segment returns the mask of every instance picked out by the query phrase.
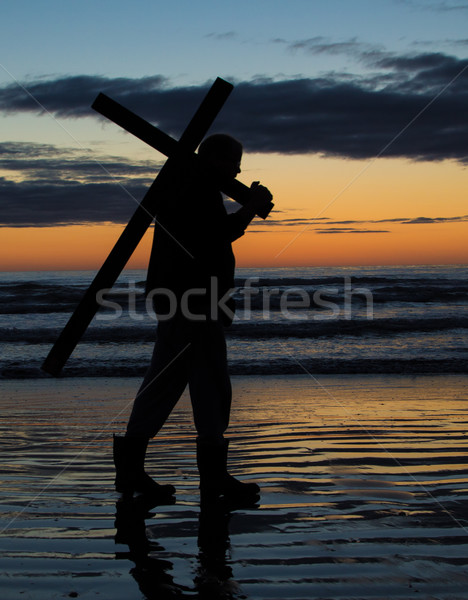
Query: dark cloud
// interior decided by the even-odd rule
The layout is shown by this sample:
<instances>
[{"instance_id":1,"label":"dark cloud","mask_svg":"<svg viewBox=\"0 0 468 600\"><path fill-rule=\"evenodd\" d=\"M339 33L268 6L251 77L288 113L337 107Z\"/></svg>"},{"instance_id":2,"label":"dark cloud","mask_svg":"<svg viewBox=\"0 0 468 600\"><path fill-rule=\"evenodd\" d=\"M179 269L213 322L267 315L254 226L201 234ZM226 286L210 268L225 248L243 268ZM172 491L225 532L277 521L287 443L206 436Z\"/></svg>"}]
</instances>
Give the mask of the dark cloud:
<instances>
[{"instance_id":1,"label":"dark cloud","mask_svg":"<svg viewBox=\"0 0 468 600\"><path fill-rule=\"evenodd\" d=\"M468 6L465 2L461 2L457 0L453 2L445 0L446 1L430 2L421 2L417 3L417 8L422 8L426 10L432 10L438 12L468 11Z\"/></svg>"},{"instance_id":2,"label":"dark cloud","mask_svg":"<svg viewBox=\"0 0 468 600\"><path fill-rule=\"evenodd\" d=\"M468 222L468 214L463 216L451 217L435 217L437 218L423 217L423 216L411 219L402 219L400 222L404 224L432 224L436 223L459 222Z\"/></svg>"},{"instance_id":3,"label":"dark cloud","mask_svg":"<svg viewBox=\"0 0 468 600\"><path fill-rule=\"evenodd\" d=\"M367 229L345 228L332 228L328 229L315 230L315 233L320 234L357 234L378 233L389 233L389 230L375 230Z\"/></svg>"},{"instance_id":4,"label":"dark cloud","mask_svg":"<svg viewBox=\"0 0 468 600\"><path fill-rule=\"evenodd\" d=\"M34 112L40 114L47 112L64 117L76 117L93 116L97 114L91 109L91 105L98 93L103 92L114 97L127 98L140 97L148 93L155 92L164 95L167 80L161 76L146 77L137 79L125 78L117 78L111 79L106 77L82 75L82 76L67 76L54 79L41 79L21 84L13 83L3 87L0 91L0 110L7 112Z\"/></svg>"},{"instance_id":5,"label":"dark cloud","mask_svg":"<svg viewBox=\"0 0 468 600\"><path fill-rule=\"evenodd\" d=\"M65 225L80 223L103 222L125 223L129 220L157 172L156 166L144 163L135 164L109 157L94 157L72 149L60 148L49 145L26 143L0 143L0 169L10 172L9 178L0 177L0 226L11 226L15 227Z\"/></svg>"},{"instance_id":6,"label":"dark cloud","mask_svg":"<svg viewBox=\"0 0 468 600\"><path fill-rule=\"evenodd\" d=\"M415 218L398 218L374 220L357 220L335 221L329 220L327 225L349 225L369 223L375 224L382 223L416 224L429 224L451 222L468 222L468 215L461 215L463 216L443 217L425 217L423 216Z\"/></svg>"},{"instance_id":7,"label":"dark cloud","mask_svg":"<svg viewBox=\"0 0 468 600\"><path fill-rule=\"evenodd\" d=\"M358 41L357 38L338 42L329 40L323 36L315 36L315 37L289 42L283 39L276 38L273 42L286 45L289 50L294 51L304 51L310 54L318 55L323 54L340 55L345 54L359 57L366 53L371 52L376 50L377 46Z\"/></svg>"},{"instance_id":8,"label":"dark cloud","mask_svg":"<svg viewBox=\"0 0 468 600\"><path fill-rule=\"evenodd\" d=\"M210 87L210 84L180 88L170 87L167 78L160 76L145 77L137 79L82 75L40 80L19 84L14 83L0 88L0 111L6 113L32 112L40 115L49 113L54 116L69 118L93 117L103 119L91 107L94 100L101 91L156 124L161 124L168 133L179 132L186 124Z\"/></svg>"},{"instance_id":9,"label":"dark cloud","mask_svg":"<svg viewBox=\"0 0 468 600\"><path fill-rule=\"evenodd\" d=\"M456 222L468 222L468 215L460 215L462 216L444 217L426 217L422 216L415 218L402 217L398 218L373 220L334 220L329 217L310 218L280 219L271 218L258 223L266 227L279 226L277 225L292 227L309 227L324 226L329 231L332 229L338 229L342 230L349 229L356 229L354 225L374 225L383 223L406 224L430 224ZM346 228L342 227L338 228L331 228L330 225L347 225L352 227ZM276 211L272 211L272 215L275 215Z\"/></svg>"},{"instance_id":10,"label":"dark cloud","mask_svg":"<svg viewBox=\"0 0 468 600\"><path fill-rule=\"evenodd\" d=\"M102 156L96 156L92 153L68 148L58 148L52 145L33 143L8 142L0 144L0 170L21 172L24 177L44 180L49 179L56 181L78 178L82 180L98 182L114 182L120 179L128 182L128 178L144 178L146 182L150 183L159 169L159 165L147 161L136 164L121 158Z\"/></svg>"},{"instance_id":11,"label":"dark cloud","mask_svg":"<svg viewBox=\"0 0 468 600\"><path fill-rule=\"evenodd\" d=\"M147 187L133 183L126 183L125 190L116 184L106 183L95 184L91 183L65 182L65 183L28 181L18 183L0 177L0 225L14 227L35 227L103 222L126 223L136 209L135 199L141 200Z\"/></svg>"},{"instance_id":12,"label":"dark cloud","mask_svg":"<svg viewBox=\"0 0 468 600\"><path fill-rule=\"evenodd\" d=\"M434 1L428 0L397 0L398 3L405 5L413 9L426 11L443 12L464 11L468 10L468 6L466 3L459 0L438 0Z\"/></svg>"},{"instance_id":13,"label":"dark cloud","mask_svg":"<svg viewBox=\"0 0 468 600\"><path fill-rule=\"evenodd\" d=\"M233 31L226 31L228 32L219 33L215 33L213 32L206 35L205 37L217 40L217 41L221 41L230 40L237 38L237 33Z\"/></svg>"},{"instance_id":14,"label":"dark cloud","mask_svg":"<svg viewBox=\"0 0 468 600\"><path fill-rule=\"evenodd\" d=\"M398 56L351 41L346 44L379 71L367 76L354 77L332 74L319 78L274 79L260 78L246 82L239 82L216 121L215 129L229 131L241 139L248 151L270 153L311 153L360 159L378 156L399 157L421 160L455 159L464 163L468 162L468 111L468 60L437 53ZM0 88L0 110L9 113L24 111L42 113L44 108L51 113L63 117L80 117L92 115L91 104L98 92L103 91L140 115L156 123L167 132L178 137L209 88L209 84L185 87L171 87L166 79L158 76L138 79L112 79L96 76L81 76L31 82L26 85L30 96L20 87L14 84ZM321 51L325 52L328 44L322 42Z\"/></svg>"},{"instance_id":15,"label":"dark cloud","mask_svg":"<svg viewBox=\"0 0 468 600\"><path fill-rule=\"evenodd\" d=\"M285 231L296 233L301 230L319 234L370 233L392 233L387 229L375 228L375 226L383 223L417 225L456 222L468 222L468 215L445 217L423 217L411 218L403 217L390 219L370 220L345 220L341 221L333 220L328 217L323 217L308 219L304 218L300 219L280 219L270 218L265 221L257 221L255 232L266 232L272 227L276 228L280 227ZM337 227L337 225L347 225L347 227Z\"/></svg>"}]
</instances>

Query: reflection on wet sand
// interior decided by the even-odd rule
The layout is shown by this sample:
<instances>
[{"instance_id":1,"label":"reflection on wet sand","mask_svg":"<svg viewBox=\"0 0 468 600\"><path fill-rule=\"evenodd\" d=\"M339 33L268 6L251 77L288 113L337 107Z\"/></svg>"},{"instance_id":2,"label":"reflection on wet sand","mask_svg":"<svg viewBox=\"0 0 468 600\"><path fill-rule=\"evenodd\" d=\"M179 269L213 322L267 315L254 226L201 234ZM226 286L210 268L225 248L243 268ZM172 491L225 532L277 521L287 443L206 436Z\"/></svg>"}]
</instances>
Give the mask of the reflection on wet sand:
<instances>
[{"instance_id":1,"label":"reflection on wet sand","mask_svg":"<svg viewBox=\"0 0 468 600\"><path fill-rule=\"evenodd\" d=\"M233 473L261 484L262 495L260 507L200 512L194 438L188 403L184 400L150 451L148 470L177 487L177 504L136 510L117 502L113 489L111 434L126 421L126 405L137 383L132 380L81 380L8 382L1 402L0 447L2 459L0 494L2 562L0 580L2 600L23 598L48 599L53 597L150 598L363 598L463 599L468 583L468 457L466 377L417 377L318 377L320 384L303 377L236 378L232 424L231 461Z\"/></svg>"},{"instance_id":2,"label":"reflection on wet sand","mask_svg":"<svg viewBox=\"0 0 468 600\"><path fill-rule=\"evenodd\" d=\"M238 589L232 578L233 572L227 561L230 544L228 524L232 513L221 504L217 504L202 508L199 514L198 537L198 563L194 576L192 588L176 583L170 573L174 569L171 561L160 557L166 550L157 540L149 539L147 534L150 530L146 528L146 521L155 517L142 500L138 500L131 502L118 501L116 505L115 526L115 544L128 546L128 551L117 551L115 556L117 560L129 560L135 564L130 573L137 583L140 590L147 599L180 598L194 598L193 591L197 593L197 598L215 599L227 599L236 597Z\"/></svg>"}]
</instances>

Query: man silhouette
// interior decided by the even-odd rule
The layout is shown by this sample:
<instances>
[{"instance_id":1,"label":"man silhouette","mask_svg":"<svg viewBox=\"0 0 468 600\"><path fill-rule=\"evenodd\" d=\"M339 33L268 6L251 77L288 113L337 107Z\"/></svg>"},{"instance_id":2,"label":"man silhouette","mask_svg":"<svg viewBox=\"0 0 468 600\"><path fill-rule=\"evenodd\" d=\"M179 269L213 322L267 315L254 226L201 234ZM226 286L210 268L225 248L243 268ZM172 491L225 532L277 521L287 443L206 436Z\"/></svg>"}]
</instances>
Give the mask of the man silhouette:
<instances>
[{"instance_id":1,"label":"man silhouette","mask_svg":"<svg viewBox=\"0 0 468 600\"><path fill-rule=\"evenodd\" d=\"M256 501L260 490L256 483L241 483L227 472L228 442L223 438L229 422L231 399L231 386L228 372L224 328L230 324L234 315L230 294L234 287L235 261L231 243L242 235L257 212L266 208L272 198L268 189L255 182L250 187L250 202L234 213L227 214L220 189L223 182L234 179L240 171L243 145L227 134L217 134L207 138L200 146L198 153L202 163L215 175L209 178L190 162L178 168L173 197L158 210L147 281L147 293L152 299L158 319L157 338L150 366L136 397L124 437L114 436L115 483L117 491L128 497L136 493L148 494L157 502L169 501L176 489L171 485L160 485L144 471L144 461L148 443L160 430L188 384L197 434L197 464L199 469L201 502L214 501L220 498L230 501Z\"/></svg>"}]
</instances>

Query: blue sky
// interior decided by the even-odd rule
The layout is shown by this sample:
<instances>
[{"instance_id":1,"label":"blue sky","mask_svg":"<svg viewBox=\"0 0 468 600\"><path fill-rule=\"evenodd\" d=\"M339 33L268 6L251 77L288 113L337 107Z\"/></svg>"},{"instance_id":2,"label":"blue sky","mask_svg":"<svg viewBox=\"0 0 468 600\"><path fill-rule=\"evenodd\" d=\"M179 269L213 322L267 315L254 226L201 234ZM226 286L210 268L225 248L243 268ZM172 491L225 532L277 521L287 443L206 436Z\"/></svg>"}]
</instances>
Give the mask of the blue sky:
<instances>
[{"instance_id":1,"label":"blue sky","mask_svg":"<svg viewBox=\"0 0 468 600\"><path fill-rule=\"evenodd\" d=\"M144 1L123 2L118 0L42 1L18 0L14 2L2 2L1 47L1 62L15 78L22 80L50 75L92 74L135 77L162 74L177 84L199 83L220 75L243 80L255 76L315 76L332 69L355 71L360 68L350 54L324 52L315 54L303 49L292 50L292 44L322 37L324 43L337 44L353 41L395 52L437 50L466 57L467 44L468 4L461 0L448 1L358 0L289 0L187 1L176 0L172 2ZM0 84L11 82L8 74L0 69Z\"/></svg>"}]
</instances>

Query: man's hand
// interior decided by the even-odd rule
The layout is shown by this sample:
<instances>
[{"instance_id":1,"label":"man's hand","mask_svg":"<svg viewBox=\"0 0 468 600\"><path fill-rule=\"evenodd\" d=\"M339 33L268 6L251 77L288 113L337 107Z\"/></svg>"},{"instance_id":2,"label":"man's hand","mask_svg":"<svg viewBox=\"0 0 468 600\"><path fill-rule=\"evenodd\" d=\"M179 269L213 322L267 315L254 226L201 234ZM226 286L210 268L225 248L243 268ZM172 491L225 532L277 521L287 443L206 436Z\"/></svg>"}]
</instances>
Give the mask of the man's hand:
<instances>
[{"instance_id":1,"label":"man's hand","mask_svg":"<svg viewBox=\"0 0 468 600\"><path fill-rule=\"evenodd\" d=\"M271 202L273 197L269 190L265 187L261 185L257 180L251 184L250 189L250 200L248 204L248 208L256 214L259 210L266 209L266 206Z\"/></svg>"},{"instance_id":2,"label":"man's hand","mask_svg":"<svg viewBox=\"0 0 468 600\"><path fill-rule=\"evenodd\" d=\"M264 210L265 216L262 212L262 217L265 218L273 207L272 201L272 195L268 189L257 182L252 182L250 189L250 200L240 208L236 213L243 223L244 230L246 228L258 212Z\"/></svg>"}]
</instances>

